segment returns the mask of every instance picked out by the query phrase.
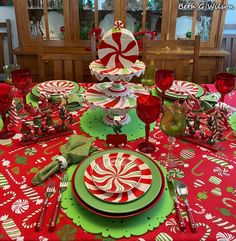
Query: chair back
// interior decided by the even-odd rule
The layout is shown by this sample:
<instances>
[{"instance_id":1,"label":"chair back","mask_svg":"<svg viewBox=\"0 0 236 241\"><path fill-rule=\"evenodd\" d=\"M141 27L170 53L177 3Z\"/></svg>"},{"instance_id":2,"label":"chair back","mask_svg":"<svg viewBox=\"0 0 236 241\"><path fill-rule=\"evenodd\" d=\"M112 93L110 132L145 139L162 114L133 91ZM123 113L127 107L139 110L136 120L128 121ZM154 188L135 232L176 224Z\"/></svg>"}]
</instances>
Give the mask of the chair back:
<instances>
[{"instance_id":1,"label":"chair back","mask_svg":"<svg viewBox=\"0 0 236 241\"><path fill-rule=\"evenodd\" d=\"M5 56L6 57L8 54L9 62L8 64L13 64L13 57L12 42L11 25L9 18L8 20L7 18L5 22L0 22L0 73L3 73L3 66L7 64ZM7 46L8 48L5 47L5 41L7 42ZM6 52L7 49L7 54Z\"/></svg>"},{"instance_id":2,"label":"chair back","mask_svg":"<svg viewBox=\"0 0 236 241\"><path fill-rule=\"evenodd\" d=\"M175 71L175 79L180 80L185 80L193 82L198 83L199 54L200 48L200 39L199 35L196 35L194 40L150 40L144 37L143 44L143 48L142 59L148 66L151 62L155 62L157 69L169 69ZM191 79L187 78L190 74Z\"/></svg>"}]
</instances>

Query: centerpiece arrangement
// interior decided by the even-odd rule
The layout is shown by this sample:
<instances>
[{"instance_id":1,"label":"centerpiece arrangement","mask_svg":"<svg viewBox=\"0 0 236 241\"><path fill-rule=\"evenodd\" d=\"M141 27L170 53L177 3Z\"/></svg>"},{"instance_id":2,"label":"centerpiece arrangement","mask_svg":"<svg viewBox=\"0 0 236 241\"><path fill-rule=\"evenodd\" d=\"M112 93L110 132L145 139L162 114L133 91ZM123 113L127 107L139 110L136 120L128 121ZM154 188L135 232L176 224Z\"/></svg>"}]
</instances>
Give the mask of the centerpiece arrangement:
<instances>
[{"instance_id":1,"label":"centerpiece arrangement","mask_svg":"<svg viewBox=\"0 0 236 241\"><path fill-rule=\"evenodd\" d=\"M140 76L145 71L145 64L141 61L138 60L139 51L137 43L132 33L123 27L123 23L120 21L116 21L113 29L108 30L103 37L98 48L98 55L99 59L92 62L89 66L92 75L94 75L100 82L106 78L110 81L95 84L86 91L85 98L88 104L92 107L97 107L103 109L105 113L103 120L105 124L113 126L114 125L115 117L119 117L119 125L125 125L130 122L130 118L128 114L129 110L136 107L136 99L141 94L146 94L147 92L140 83L140 85L128 83L134 76Z\"/></svg>"}]
</instances>

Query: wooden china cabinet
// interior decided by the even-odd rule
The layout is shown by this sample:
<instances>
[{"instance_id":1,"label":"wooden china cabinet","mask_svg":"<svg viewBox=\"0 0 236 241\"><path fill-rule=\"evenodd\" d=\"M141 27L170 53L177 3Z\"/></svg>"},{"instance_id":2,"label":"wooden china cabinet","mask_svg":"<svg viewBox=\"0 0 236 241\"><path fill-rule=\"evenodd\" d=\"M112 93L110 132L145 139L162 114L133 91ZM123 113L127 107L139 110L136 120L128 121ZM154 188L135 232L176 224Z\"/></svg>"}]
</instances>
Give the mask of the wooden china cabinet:
<instances>
[{"instance_id":1,"label":"wooden china cabinet","mask_svg":"<svg viewBox=\"0 0 236 241\"><path fill-rule=\"evenodd\" d=\"M52 72L53 64L49 61L44 61L43 64L47 74L45 78L42 74L40 66L42 63L40 56L42 52L48 54L67 54L68 57L74 54L81 55L80 78L72 80L79 82L84 82L92 80L88 67L89 63L91 59L89 34L91 30L100 27L102 30L102 34L113 26L114 20L122 20L127 28L134 33L140 31L148 30L156 32L155 39L161 39L194 38L194 34L200 34L201 40L199 82L211 82L215 73L220 70L223 58L228 53L220 49L225 15L225 11L204 9L197 9L200 3L209 4L213 1L201 0L171 0L167 1L161 0L13 0L17 23L19 43L19 47L15 49L18 63L24 67L32 70L34 82L41 82L52 78ZM182 9L182 6L187 6L189 3L197 7L194 9ZM226 0L215 0L216 3L226 4ZM186 66L186 71L189 71Z\"/></svg>"}]
</instances>

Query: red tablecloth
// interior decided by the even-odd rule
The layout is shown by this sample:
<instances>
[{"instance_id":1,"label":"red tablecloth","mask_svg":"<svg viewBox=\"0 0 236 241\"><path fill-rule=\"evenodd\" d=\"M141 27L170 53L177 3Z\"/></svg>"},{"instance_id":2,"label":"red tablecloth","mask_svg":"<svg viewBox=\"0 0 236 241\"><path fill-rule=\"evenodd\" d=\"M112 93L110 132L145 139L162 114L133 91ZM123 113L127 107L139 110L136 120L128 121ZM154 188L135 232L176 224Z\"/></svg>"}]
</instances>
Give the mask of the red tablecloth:
<instances>
[{"instance_id":1,"label":"red tablecloth","mask_svg":"<svg viewBox=\"0 0 236 241\"><path fill-rule=\"evenodd\" d=\"M187 222L187 229L185 233L182 233L177 229L175 213L171 213L166 219L166 221L157 228L139 237L135 236L129 238L129 240L175 240L173 241L210 240L227 241L236 240L236 186L235 182L236 178L235 166L236 160L236 140L231 129L224 133L225 141L220 143L224 150L217 152L212 152L195 145L178 140L175 145L174 154L182 161L182 165L172 169L172 173L177 179L181 179L188 185L190 194L189 201L192 208L194 216L198 226L197 233L191 233ZM42 206L42 202L45 198L45 189L48 183L34 187L31 185L31 181L36 171L51 161L52 156L59 154L59 147L66 142L65 137L61 137L33 145L22 147L17 138L5 143L0 140L0 227L0 240L19 240L37 240L41 241L52 240L114 240L84 232L82 228L77 226L68 218L63 210L60 210L56 231L52 233L48 233L48 225L54 205L49 205L42 231L36 233L34 230L34 225L39 215L35 212ZM159 150L151 156L157 161L161 153L167 152L168 148L167 136L157 128L151 133L150 138L156 141ZM79 119L84 111L79 111L76 117L74 116L77 120L73 127L77 134L84 134L79 125ZM127 143L127 148L135 150L142 139ZM105 142L100 140L96 140L95 145L101 148L106 149ZM59 174L52 177L59 186ZM55 203L57 195L54 195L50 200L51 203ZM235 94L232 103L236 102ZM186 222L187 220L187 215L183 215Z\"/></svg>"}]
</instances>

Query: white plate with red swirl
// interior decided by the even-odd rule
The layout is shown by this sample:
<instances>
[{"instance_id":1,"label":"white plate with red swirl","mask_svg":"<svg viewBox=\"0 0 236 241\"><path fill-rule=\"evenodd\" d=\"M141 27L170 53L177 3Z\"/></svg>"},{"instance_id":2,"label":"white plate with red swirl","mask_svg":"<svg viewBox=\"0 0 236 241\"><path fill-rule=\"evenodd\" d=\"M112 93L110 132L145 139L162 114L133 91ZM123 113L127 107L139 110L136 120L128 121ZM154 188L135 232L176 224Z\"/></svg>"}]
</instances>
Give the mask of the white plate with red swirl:
<instances>
[{"instance_id":1,"label":"white plate with red swirl","mask_svg":"<svg viewBox=\"0 0 236 241\"><path fill-rule=\"evenodd\" d=\"M37 84L37 91L41 94L45 93L49 95L68 95L74 92L76 86L74 85L77 84L73 82L68 80L50 80L52 81L47 81L39 84L38 86Z\"/></svg>"},{"instance_id":2,"label":"white plate with red swirl","mask_svg":"<svg viewBox=\"0 0 236 241\"><path fill-rule=\"evenodd\" d=\"M204 90L202 87L196 84L191 82L178 80L174 80L173 84L172 85L165 93L167 97L174 98L186 98L190 95L195 95L193 96L199 97L203 95L205 91ZM158 92L160 92L162 91L158 88L157 87Z\"/></svg>"},{"instance_id":3,"label":"white plate with red swirl","mask_svg":"<svg viewBox=\"0 0 236 241\"><path fill-rule=\"evenodd\" d=\"M89 192L96 197L106 202L119 203L129 202L139 198L148 190L151 184L152 180L152 176L151 171L147 164L140 159L135 156L131 155L127 155L126 153L118 152L101 156L97 158L93 161L88 166L85 172L84 177L85 185Z\"/></svg>"}]
</instances>

